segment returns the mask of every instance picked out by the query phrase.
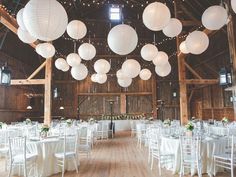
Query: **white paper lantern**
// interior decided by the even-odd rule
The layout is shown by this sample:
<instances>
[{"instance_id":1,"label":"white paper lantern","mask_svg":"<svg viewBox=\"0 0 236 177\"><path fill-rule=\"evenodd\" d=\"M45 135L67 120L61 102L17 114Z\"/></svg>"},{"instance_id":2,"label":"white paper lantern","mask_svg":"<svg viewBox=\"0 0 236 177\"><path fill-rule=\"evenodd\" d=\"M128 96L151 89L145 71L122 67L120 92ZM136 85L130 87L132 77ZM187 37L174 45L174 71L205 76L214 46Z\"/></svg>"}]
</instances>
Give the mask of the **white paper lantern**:
<instances>
[{"instance_id":1,"label":"white paper lantern","mask_svg":"<svg viewBox=\"0 0 236 177\"><path fill-rule=\"evenodd\" d=\"M25 31L20 28L22 27L19 27L17 31L17 34L20 40L25 43L32 43L36 41L37 39L31 36L28 32L29 31Z\"/></svg>"},{"instance_id":2,"label":"white paper lantern","mask_svg":"<svg viewBox=\"0 0 236 177\"><path fill-rule=\"evenodd\" d=\"M236 13L236 0L231 0L231 5L234 12Z\"/></svg>"},{"instance_id":3,"label":"white paper lantern","mask_svg":"<svg viewBox=\"0 0 236 177\"><path fill-rule=\"evenodd\" d=\"M205 10L202 16L202 23L204 27L210 30L217 30L223 27L227 22L228 17L227 10L221 6L217 5L215 5L210 7Z\"/></svg>"},{"instance_id":4,"label":"white paper lantern","mask_svg":"<svg viewBox=\"0 0 236 177\"><path fill-rule=\"evenodd\" d=\"M105 74L109 72L111 67L109 62L107 60L103 59L100 59L96 61L94 65L94 70L99 74Z\"/></svg>"},{"instance_id":5,"label":"white paper lantern","mask_svg":"<svg viewBox=\"0 0 236 177\"><path fill-rule=\"evenodd\" d=\"M137 61L133 59L129 59L125 61L122 65L122 71L126 76L130 78L134 78L139 75L141 68L141 67L138 61Z\"/></svg>"},{"instance_id":6,"label":"white paper lantern","mask_svg":"<svg viewBox=\"0 0 236 177\"><path fill-rule=\"evenodd\" d=\"M188 51L193 54L200 54L202 53L208 48L209 44L209 39L207 35L203 32L199 31L195 31L191 33L187 36L186 41L186 46Z\"/></svg>"},{"instance_id":7,"label":"white paper lantern","mask_svg":"<svg viewBox=\"0 0 236 177\"><path fill-rule=\"evenodd\" d=\"M70 22L67 27L67 32L70 37L77 40L80 39L81 39L85 36L87 32L87 28L85 24L81 21L77 20L74 20Z\"/></svg>"},{"instance_id":8,"label":"white paper lantern","mask_svg":"<svg viewBox=\"0 0 236 177\"><path fill-rule=\"evenodd\" d=\"M86 66L84 64L80 64L80 65L73 67L72 66L71 73L72 77L77 80L82 80L86 78L88 74L88 70Z\"/></svg>"},{"instance_id":9,"label":"white paper lantern","mask_svg":"<svg viewBox=\"0 0 236 177\"><path fill-rule=\"evenodd\" d=\"M107 80L107 75L105 74L96 74L96 82L100 84L102 84L106 82Z\"/></svg>"},{"instance_id":10,"label":"white paper lantern","mask_svg":"<svg viewBox=\"0 0 236 177\"><path fill-rule=\"evenodd\" d=\"M67 63L66 63L64 67L62 69L63 72L65 72L69 71L70 67Z\"/></svg>"},{"instance_id":11,"label":"white paper lantern","mask_svg":"<svg viewBox=\"0 0 236 177\"><path fill-rule=\"evenodd\" d=\"M130 86L132 83L132 79L131 78L119 79L118 77L118 83L120 86L125 88L126 87Z\"/></svg>"},{"instance_id":12,"label":"white paper lantern","mask_svg":"<svg viewBox=\"0 0 236 177\"><path fill-rule=\"evenodd\" d=\"M189 52L186 46L186 42L184 41L182 42L181 43L179 47L180 51L185 54L188 54Z\"/></svg>"},{"instance_id":13,"label":"white paper lantern","mask_svg":"<svg viewBox=\"0 0 236 177\"><path fill-rule=\"evenodd\" d=\"M163 29L163 28L167 26L170 20L171 16L169 8L164 4L159 2L154 2L150 4L144 9L143 16L142 15L144 25L149 29L153 31L159 31Z\"/></svg>"},{"instance_id":14,"label":"white paper lantern","mask_svg":"<svg viewBox=\"0 0 236 177\"><path fill-rule=\"evenodd\" d=\"M143 69L141 70L139 75L142 80L149 80L150 79L152 74L150 70L148 69Z\"/></svg>"},{"instance_id":15,"label":"white paper lantern","mask_svg":"<svg viewBox=\"0 0 236 177\"><path fill-rule=\"evenodd\" d=\"M152 61L156 56L158 52L158 50L156 46L152 44L147 44L143 46L141 50L141 55L144 60L148 61Z\"/></svg>"},{"instance_id":16,"label":"white paper lantern","mask_svg":"<svg viewBox=\"0 0 236 177\"><path fill-rule=\"evenodd\" d=\"M158 64L155 68L155 72L158 73L156 74L162 77L164 77L170 74L171 70L171 65L168 63L170 62L166 63L165 65L158 66Z\"/></svg>"},{"instance_id":17,"label":"white paper lantern","mask_svg":"<svg viewBox=\"0 0 236 177\"><path fill-rule=\"evenodd\" d=\"M82 59L87 60L91 60L95 57L96 53L96 49L92 44L88 43L85 43L81 45L78 50L79 55Z\"/></svg>"},{"instance_id":18,"label":"white paper lantern","mask_svg":"<svg viewBox=\"0 0 236 177\"><path fill-rule=\"evenodd\" d=\"M128 77L123 73L123 71L121 69L117 71L116 74L117 78L120 79L124 79Z\"/></svg>"},{"instance_id":19,"label":"white paper lantern","mask_svg":"<svg viewBox=\"0 0 236 177\"><path fill-rule=\"evenodd\" d=\"M55 62L55 66L58 70L62 70L67 64L66 60L62 58L58 58Z\"/></svg>"},{"instance_id":20,"label":"white paper lantern","mask_svg":"<svg viewBox=\"0 0 236 177\"><path fill-rule=\"evenodd\" d=\"M19 26L22 30L27 31L27 30L24 24L23 19L23 14L24 8L23 8L19 10L16 17L17 22Z\"/></svg>"},{"instance_id":21,"label":"white paper lantern","mask_svg":"<svg viewBox=\"0 0 236 177\"><path fill-rule=\"evenodd\" d=\"M37 45L36 48L36 52L40 55L45 58L50 58L54 56L55 54L55 50L54 46L50 43L41 43Z\"/></svg>"},{"instance_id":22,"label":"white paper lantern","mask_svg":"<svg viewBox=\"0 0 236 177\"><path fill-rule=\"evenodd\" d=\"M68 22L68 17L66 12L64 8L58 1L54 0L30 0L26 5L24 9L23 18L24 23L27 30L31 35L38 39L45 41L52 41L62 36L66 29Z\"/></svg>"},{"instance_id":23,"label":"white paper lantern","mask_svg":"<svg viewBox=\"0 0 236 177\"><path fill-rule=\"evenodd\" d=\"M91 77L91 81L96 83L97 82L96 78L96 74L92 74Z\"/></svg>"},{"instance_id":24,"label":"white paper lantern","mask_svg":"<svg viewBox=\"0 0 236 177\"><path fill-rule=\"evenodd\" d=\"M163 33L168 37L173 37L177 36L181 33L182 29L182 23L180 22L181 21L175 18L171 18L167 26L163 29Z\"/></svg>"},{"instance_id":25,"label":"white paper lantern","mask_svg":"<svg viewBox=\"0 0 236 177\"><path fill-rule=\"evenodd\" d=\"M66 60L69 66L73 67L76 66L80 65L81 61L81 59L77 53L71 53L67 56Z\"/></svg>"},{"instance_id":26,"label":"white paper lantern","mask_svg":"<svg viewBox=\"0 0 236 177\"><path fill-rule=\"evenodd\" d=\"M112 28L109 33L107 38L108 44L111 50L117 54L122 55L126 55L130 53L136 48L138 41L138 37L136 31L130 26L125 24L121 24Z\"/></svg>"},{"instance_id":27,"label":"white paper lantern","mask_svg":"<svg viewBox=\"0 0 236 177\"><path fill-rule=\"evenodd\" d=\"M164 64L168 63L168 56L165 52L161 51L159 51L157 55L153 60L153 62L152 60L153 64L157 66L158 65L166 65Z\"/></svg>"}]
</instances>

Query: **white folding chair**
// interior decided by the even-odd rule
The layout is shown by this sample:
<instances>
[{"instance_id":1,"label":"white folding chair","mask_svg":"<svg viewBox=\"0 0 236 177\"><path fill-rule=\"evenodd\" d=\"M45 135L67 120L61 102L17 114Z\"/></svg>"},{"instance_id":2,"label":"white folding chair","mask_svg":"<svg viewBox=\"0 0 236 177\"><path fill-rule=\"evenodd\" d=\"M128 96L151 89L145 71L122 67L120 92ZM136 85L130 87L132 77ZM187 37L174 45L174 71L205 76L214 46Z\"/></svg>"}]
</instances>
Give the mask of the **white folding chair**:
<instances>
[{"instance_id":1,"label":"white folding chair","mask_svg":"<svg viewBox=\"0 0 236 177\"><path fill-rule=\"evenodd\" d=\"M216 175L216 167L220 167L228 169L231 171L231 177L234 177L234 168L236 165L236 140L234 136L230 136L229 138L228 136L229 147L226 147L225 152L220 154L215 154L213 155L214 163L214 175Z\"/></svg>"},{"instance_id":2,"label":"white folding chair","mask_svg":"<svg viewBox=\"0 0 236 177\"><path fill-rule=\"evenodd\" d=\"M57 160L57 165L61 167L62 169L62 177L64 177L65 169L65 165L66 161L71 160L72 160L75 166L76 171L78 174L78 162L77 164L78 156L77 152L78 142L78 134L76 131L74 135L67 135L65 130L63 141L63 148L62 152L55 153L54 155Z\"/></svg>"},{"instance_id":3,"label":"white folding chair","mask_svg":"<svg viewBox=\"0 0 236 177\"><path fill-rule=\"evenodd\" d=\"M38 176L37 165L36 161L37 159L37 154L33 153L28 153L26 150L26 137L16 137L14 138L9 138L9 152L10 156L9 165L9 172L8 177L10 177L12 172L13 168L18 167L19 169L19 174L21 171L21 167L23 167L23 171L24 177L26 177L31 174L33 168L34 175ZM29 168L29 173L28 171Z\"/></svg>"},{"instance_id":4,"label":"white folding chair","mask_svg":"<svg viewBox=\"0 0 236 177\"><path fill-rule=\"evenodd\" d=\"M80 127L82 128L78 129L79 138L78 139L78 151L81 153L85 153L87 154L87 158L90 157L92 146L92 133L88 127Z\"/></svg>"},{"instance_id":5,"label":"white folding chair","mask_svg":"<svg viewBox=\"0 0 236 177\"><path fill-rule=\"evenodd\" d=\"M132 120L130 121L131 131L131 137L134 137L136 134L136 125L134 121Z\"/></svg>"},{"instance_id":6,"label":"white folding chair","mask_svg":"<svg viewBox=\"0 0 236 177\"><path fill-rule=\"evenodd\" d=\"M137 147L138 145L141 149L142 146L142 143L144 143L146 139L146 129L145 124L141 123L137 123L139 124L136 124L136 130L138 142L137 140Z\"/></svg>"}]
</instances>

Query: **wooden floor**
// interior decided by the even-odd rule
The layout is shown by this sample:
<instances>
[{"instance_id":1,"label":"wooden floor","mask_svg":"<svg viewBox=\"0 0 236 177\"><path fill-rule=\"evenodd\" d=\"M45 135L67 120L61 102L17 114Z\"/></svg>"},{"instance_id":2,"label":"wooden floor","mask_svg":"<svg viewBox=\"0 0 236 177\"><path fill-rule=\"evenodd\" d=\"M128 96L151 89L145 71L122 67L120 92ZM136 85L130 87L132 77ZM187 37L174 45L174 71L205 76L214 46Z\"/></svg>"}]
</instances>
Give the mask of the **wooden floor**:
<instances>
[{"instance_id":1,"label":"wooden floor","mask_svg":"<svg viewBox=\"0 0 236 177\"><path fill-rule=\"evenodd\" d=\"M115 139L99 141L96 145L95 144L90 160L85 157L81 157L80 164L79 173L73 172L66 172L64 177L159 177L156 165L152 171L151 171L148 165L147 160L147 149L140 149L136 147L136 138L130 138L130 132L123 132L116 135ZM4 170L4 166L2 161L0 161L0 177L6 177L7 173ZM174 175L169 171L163 169L163 173L162 177L176 177L179 175ZM228 172L223 174L218 174L217 177L229 177L230 175ZM61 174L51 176L54 177L60 177ZM207 175L203 176L206 177Z\"/></svg>"}]
</instances>

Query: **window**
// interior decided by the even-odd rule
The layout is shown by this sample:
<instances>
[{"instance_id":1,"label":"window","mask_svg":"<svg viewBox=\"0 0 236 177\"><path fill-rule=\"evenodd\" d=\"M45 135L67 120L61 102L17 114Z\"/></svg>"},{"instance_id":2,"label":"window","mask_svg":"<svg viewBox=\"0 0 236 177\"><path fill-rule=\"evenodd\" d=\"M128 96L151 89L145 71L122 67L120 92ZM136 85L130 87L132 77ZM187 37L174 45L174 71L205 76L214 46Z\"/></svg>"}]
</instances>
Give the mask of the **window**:
<instances>
[{"instance_id":1,"label":"window","mask_svg":"<svg viewBox=\"0 0 236 177\"><path fill-rule=\"evenodd\" d=\"M112 6L111 8L110 6L109 14L110 20L112 20L119 21L121 18L121 8L118 6Z\"/></svg>"}]
</instances>

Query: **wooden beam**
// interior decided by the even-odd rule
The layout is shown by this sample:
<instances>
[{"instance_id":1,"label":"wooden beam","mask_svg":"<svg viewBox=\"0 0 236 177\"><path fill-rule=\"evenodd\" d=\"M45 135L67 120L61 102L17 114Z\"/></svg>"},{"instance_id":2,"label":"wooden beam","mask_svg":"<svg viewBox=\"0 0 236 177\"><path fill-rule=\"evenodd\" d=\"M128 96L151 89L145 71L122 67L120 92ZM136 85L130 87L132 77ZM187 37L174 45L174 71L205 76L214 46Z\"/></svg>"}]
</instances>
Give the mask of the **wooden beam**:
<instances>
[{"instance_id":1,"label":"wooden beam","mask_svg":"<svg viewBox=\"0 0 236 177\"><path fill-rule=\"evenodd\" d=\"M152 92L129 92L131 93L127 92L119 92L115 93L78 93L79 96L106 96L119 95L123 94L128 95L152 95Z\"/></svg>"},{"instance_id":2,"label":"wooden beam","mask_svg":"<svg viewBox=\"0 0 236 177\"><path fill-rule=\"evenodd\" d=\"M193 84L208 85L212 85L220 83L219 82L219 80L217 79L185 79L187 80L183 81L184 82L187 84Z\"/></svg>"},{"instance_id":3,"label":"wooden beam","mask_svg":"<svg viewBox=\"0 0 236 177\"><path fill-rule=\"evenodd\" d=\"M45 67L46 63L46 61L42 63L31 75L27 78L28 80L33 78L35 76Z\"/></svg>"},{"instance_id":4,"label":"wooden beam","mask_svg":"<svg viewBox=\"0 0 236 177\"><path fill-rule=\"evenodd\" d=\"M153 118L156 119L157 117L157 84L156 75L153 75L152 78L152 104L153 114Z\"/></svg>"},{"instance_id":5,"label":"wooden beam","mask_svg":"<svg viewBox=\"0 0 236 177\"><path fill-rule=\"evenodd\" d=\"M49 125L50 125L51 121L51 116L52 102L51 95L52 97L51 88L52 72L52 59L50 58L51 59L46 59L46 64L45 75L45 79L44 96L44 124Z\"/></svg>"},{"instance_id":6,"label":"wooden beam","mask_svg":"<svg viewBox=\"0 0 236 177\"><path fill-rule=\"evenodd\" d=\"M120 93L120 113L122 114L126 114L127 113L126 104L126 96L123 92L121 95Z\"/></svg>"},{"instance_id":7,"label":"wooden beam","mask_svg":"<svg viewBox=\"0 0 236 177\"><path fill-rule=\"evenodd\" d=\"M186 62L184 63L187 68L193 75L199 79L203 79L202 78L190 65L189 66Z\"/></svg>"},{"instance_id":8,"label":"wooden beam","mask_svg":"<svg viewBox=\"0 0 236 177\"><path fill-rule=\"evenodd\" d=\"M11 81L11 85L44 85L45 83L45 79L33 79L29 80L25 79L26 80L22 79L14 79L12 80Z\"/></svg>"}]
</instances>

